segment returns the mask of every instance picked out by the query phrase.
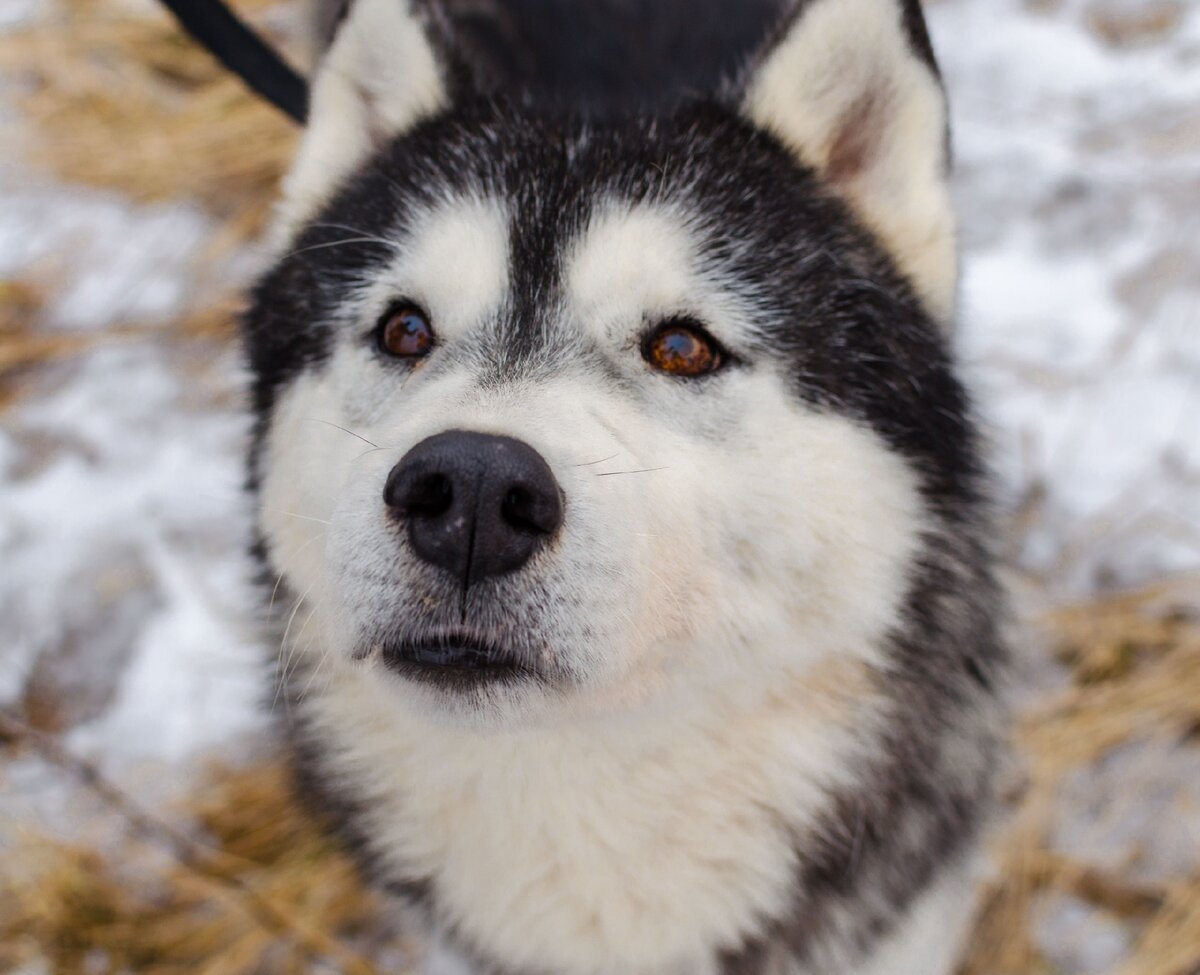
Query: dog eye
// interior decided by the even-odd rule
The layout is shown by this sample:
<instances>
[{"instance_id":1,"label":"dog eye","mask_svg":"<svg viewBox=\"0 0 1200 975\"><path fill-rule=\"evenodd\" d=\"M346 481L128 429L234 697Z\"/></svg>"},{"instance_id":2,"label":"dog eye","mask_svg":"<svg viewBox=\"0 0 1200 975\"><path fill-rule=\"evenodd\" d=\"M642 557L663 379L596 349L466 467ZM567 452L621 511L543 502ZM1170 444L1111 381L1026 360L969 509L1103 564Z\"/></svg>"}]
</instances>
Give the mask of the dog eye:
<instances>
[{"instance_id":1,"label":"dog eye","mask_svg":"<svg viewBox=\"0 0 1200 975\"><path fill-rule=\"evenodd\" d=\"M425 313L414 304L405 303L394 306L383 316L377 329L377 340L380 350L389 355L401 358L419 358L425 356L432 348L434 337L433 330Z\"/></svg>"},{"instance_id":2,"label":"dog eye","mask_svg":"<svg viewBox=\"0 0 1200 975\"><path fill-rule=\"evenodd\" d=\"M685 377L695 377L715 372L725 364L726 356L720 345L702 328L694 323L677 321L663 324L648 335L643 345L643 357L653 368L671 375Z\"/></svg>"}]
</instances>

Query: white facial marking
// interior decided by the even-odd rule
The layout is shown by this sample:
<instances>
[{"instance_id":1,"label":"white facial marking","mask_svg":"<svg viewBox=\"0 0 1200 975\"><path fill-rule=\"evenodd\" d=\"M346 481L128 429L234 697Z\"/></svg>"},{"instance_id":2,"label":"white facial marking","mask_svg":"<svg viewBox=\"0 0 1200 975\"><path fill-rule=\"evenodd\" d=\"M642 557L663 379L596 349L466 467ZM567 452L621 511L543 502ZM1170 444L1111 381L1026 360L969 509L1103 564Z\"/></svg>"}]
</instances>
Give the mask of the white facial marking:
<instances>
[{"instance_id":1,"label":"white facial marking","mask_svg":"<svg viewBox=\"0 0 1200 975\"><path fill-rule=\"evenodd\" d=\"M628 342L631 335L654 321L673 316L693 316L702 320L718 339L731 344L752 330L753 310L729 291L719 274L704 265L697 250L695 237L697 214L686 215L678 209L653 205L613 203L599 208L568 252L565 278L568 307L575 320L597 339L607 343Z\"/></svg>"},{"instance_id":2,"label":"white facial marking","mask_svg":"<svg viewBox=\"0 0 1200 975\"><path fill-rule=\"evenodd\" d=\"M453 340L477 326L500 306L508 287L509 269L508 217L504 207L494 199L461 198L438 206L419 218L391 268L377 282L376 289L390 289L421 304L429 314L439 340Z\"/></svg>"},{"instance_id":3,"label":"white facial marking","mask_svg":"<svg viewBox=\"0 0 1200 975\"><path fill-rule=\"evenodd\" d=\"M677 310L681 302L690 301L695 285L694 259L691 240L677 217L649 207L628 208L613 206L599 211L576 244L568 263L567 274L568 296L584 321L604 322L635 320L643 314L665 314Z\"/></svg>"}]
</instances>

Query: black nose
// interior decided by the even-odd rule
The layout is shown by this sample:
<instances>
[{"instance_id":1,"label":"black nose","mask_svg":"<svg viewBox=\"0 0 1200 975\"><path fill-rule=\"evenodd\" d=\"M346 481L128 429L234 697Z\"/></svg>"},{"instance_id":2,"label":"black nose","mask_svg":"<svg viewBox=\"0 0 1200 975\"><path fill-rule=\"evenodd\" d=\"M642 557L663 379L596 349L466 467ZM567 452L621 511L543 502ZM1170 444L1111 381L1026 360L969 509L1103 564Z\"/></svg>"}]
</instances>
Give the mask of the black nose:
<instances>
[{"instance_id":1,"label":"black nose","mask_svg":"<svg viewBox=\"0 0 1200 975\"><path fill-rule=\"evenodd\" d=\"M384 502L405 522L413 549L421 559L452 572L467 585L519 569L555 534L562 522L561 490L544 458L528 444L511 438L464 431L449 431L431 437L414 446L391 471L384 488Z\"/></svg>"}]
</instances>

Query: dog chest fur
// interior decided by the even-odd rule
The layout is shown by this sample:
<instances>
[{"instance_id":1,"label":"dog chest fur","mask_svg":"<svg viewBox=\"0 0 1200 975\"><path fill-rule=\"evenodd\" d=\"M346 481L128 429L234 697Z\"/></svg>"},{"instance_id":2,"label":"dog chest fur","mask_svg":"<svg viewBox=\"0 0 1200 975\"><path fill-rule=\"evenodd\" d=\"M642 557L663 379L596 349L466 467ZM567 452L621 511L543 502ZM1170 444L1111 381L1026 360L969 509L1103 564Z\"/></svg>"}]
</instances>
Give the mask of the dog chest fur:
<instances>
[{"instance_id":1,"label":"dog chest fur","mask_svg":"<svg viewBox=\"0 0 1200 975\"><path fill-rule=\"evenodd\" d=\"M678 703L670 713L627 714L620 722L597 719L572 726L500 734L465 732L389 708L377 674L338 673L327 692L306 706L314 732L332 755L327 772L344 781L364 809L368 844L384 875L427 880L438 914L469 944L480 945L512 971L577 973L698 972L711 968L721 949L732 949L786 909L798 846L812 824L804 819L829 791L844 787L853 756L877 718L864 667L849 663L735 700L712 691Z\"/></svg>"}]
</instances>

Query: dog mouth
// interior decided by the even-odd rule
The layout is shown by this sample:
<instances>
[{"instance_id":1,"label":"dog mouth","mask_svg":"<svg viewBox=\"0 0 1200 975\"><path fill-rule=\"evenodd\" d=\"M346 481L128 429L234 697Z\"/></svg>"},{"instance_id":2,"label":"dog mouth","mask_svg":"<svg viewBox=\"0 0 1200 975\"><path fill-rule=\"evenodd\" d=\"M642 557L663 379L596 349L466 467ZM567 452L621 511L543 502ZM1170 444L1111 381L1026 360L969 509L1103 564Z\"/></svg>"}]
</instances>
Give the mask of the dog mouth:
<instances>
[{"instance_id":1,"label":"dog mouth","mask_svg":"<svg viewBox=\"0 0 1200 975\"><path fill-rule=\"evenodd\" d=\"M393 673L408 680L449 690L468 690L490 685L507 685L542 680L544 676L516 652L500 644L464 634L446 633L419 639L390 639L376 644L380 660Z\"/></svg>"}]
</instances>

